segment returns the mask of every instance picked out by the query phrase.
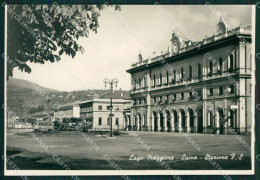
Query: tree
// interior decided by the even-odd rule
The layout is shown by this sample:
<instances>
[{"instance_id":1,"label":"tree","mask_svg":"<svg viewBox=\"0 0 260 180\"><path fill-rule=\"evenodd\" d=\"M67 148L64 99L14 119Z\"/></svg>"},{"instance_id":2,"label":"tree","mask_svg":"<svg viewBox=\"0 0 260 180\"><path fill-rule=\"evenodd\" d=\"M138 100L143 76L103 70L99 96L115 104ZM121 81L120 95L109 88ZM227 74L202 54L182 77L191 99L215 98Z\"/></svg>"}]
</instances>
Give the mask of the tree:
<instances>
[{"instance_id":1,"label":"tree","mask_svg":"<svg viewBox=\"0 0 260 180\"><path fill-rule=\"evenodd\" d=\"M34 123L37 121L36 118L34 118L30 117L26 119L26 122L29 123L33 124Z\"/></svg>"},{"instance_id":2,"label":"tree","mask_svg":"<svg viewBox=\"0 0 260 180\"><path fill-rule=\"evenodd\" d=\"M8 5L8 21L7 42L8 40L7 49L8 56L7 71L8 77L12 77L13 73L13 69L18 67L19 70L30 73L31 69L28 63L39 63L43 64L48 61L53 63L61 60L60 55L65 54L74 58L78 52L84 53L83 47L76 42L80 37L89 38L89 32L92 31L96 33L99 26L98 19L100 15L100 11L104 9L104 5L60 5L55 4L50 5ZM114 10L121 10L120 6L116 5Z\"/></svg>"}]
</instances>

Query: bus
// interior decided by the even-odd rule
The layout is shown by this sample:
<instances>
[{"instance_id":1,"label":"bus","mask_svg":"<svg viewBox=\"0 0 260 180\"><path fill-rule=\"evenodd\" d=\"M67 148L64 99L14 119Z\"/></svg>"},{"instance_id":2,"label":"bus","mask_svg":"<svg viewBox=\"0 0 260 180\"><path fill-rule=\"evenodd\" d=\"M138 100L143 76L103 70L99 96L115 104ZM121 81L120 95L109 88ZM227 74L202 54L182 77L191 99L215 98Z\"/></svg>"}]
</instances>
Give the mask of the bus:
<instances>
[{"instance_id":1,"label":"bus","mask_svg":"<svg viewBox=\"0 0 260 180\"><path fill-rule=\"evenodd\" d=\"M54 129L54 122L50 121L36 121L33 125L34 132L35 131L53 131Z\"/></svg>"}]
</instances>

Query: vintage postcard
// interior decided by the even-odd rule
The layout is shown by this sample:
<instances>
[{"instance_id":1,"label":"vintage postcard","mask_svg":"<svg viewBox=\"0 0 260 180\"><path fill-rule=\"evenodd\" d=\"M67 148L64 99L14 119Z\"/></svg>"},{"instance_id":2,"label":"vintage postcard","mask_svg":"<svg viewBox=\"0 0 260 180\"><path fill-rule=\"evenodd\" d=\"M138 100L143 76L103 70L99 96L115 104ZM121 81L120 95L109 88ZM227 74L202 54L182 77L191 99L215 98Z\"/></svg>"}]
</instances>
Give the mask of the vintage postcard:
<instances>
[{"instance_id":1,"label":"vintage postcard","mask_svg":"<svg viewBox=\"0 0 260 180\"><path fill-rule=\"evenodd\" d=\"M97 5L89 4L73 4L19 5L3 3L6 17L5 32L5 51L2 55L5 59L5 103L2 107L5 111L5 154L1 157L5 162L5 176L15 175L27 179L29 175L68 175L75 179L80 179L79 175L119 175L126 179L130 179L129 175L171 175L176 179L181 179L178 175L223 175L227 180L232 175L254 174L255 157L254 153L255 75L254 49L255 37L255 5L215 5L208 3L200 5L163 5L159 3L148 5L118 5L106 3Z\"/></svg>"}]
</instances>

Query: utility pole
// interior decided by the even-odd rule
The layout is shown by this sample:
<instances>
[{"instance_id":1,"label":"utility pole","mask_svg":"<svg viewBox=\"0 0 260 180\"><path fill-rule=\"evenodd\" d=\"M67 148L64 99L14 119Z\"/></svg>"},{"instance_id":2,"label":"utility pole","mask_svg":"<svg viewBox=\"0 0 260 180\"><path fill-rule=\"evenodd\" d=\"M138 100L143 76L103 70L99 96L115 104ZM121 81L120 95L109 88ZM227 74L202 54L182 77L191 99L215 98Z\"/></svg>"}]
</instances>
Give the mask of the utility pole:
<instances>
[{"instance_id":1,"label":"utility pole","mask_svg":"<svg viewBox=\"0 0 260 180\"><path fill-rule=\"evenodd\" d=\"M118 79L114 78L116 79L112 79L110 80L106 78L105 78L103 82L104 82L106 88L107 85L111 86L110 87L110 108L109 106L110 110L110 116L109 114L110 120L110 137L114 136L113 135L112 122L112 118L114 115L112 113L113 108L112 103L112 98L113 88L114 84L116 88L117 87L118 81Z\"/></svg>"}]
</instances>

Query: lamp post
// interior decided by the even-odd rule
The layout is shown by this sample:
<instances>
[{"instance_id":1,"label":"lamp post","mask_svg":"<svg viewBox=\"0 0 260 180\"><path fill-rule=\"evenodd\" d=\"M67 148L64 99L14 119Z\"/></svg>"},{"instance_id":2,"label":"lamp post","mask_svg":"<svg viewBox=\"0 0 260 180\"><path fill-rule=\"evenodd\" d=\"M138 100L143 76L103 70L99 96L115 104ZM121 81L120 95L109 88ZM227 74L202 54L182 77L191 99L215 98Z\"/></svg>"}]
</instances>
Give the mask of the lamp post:
<instances>
[{"instance_id":1,"label":"lamp post","mask_svg":"<svg viewBox=\"0 0 260 180\"><path fill-rule=\"evenodd\" d=\"M112 116L113 118L112 109L113 109L112 102L112 95L114 86L114 84L116 88L118 83L118 79L115 78L115 79L108 80L110 79L105 78L103 82L104 82L106 88L108 84L110 87L110 94L111 92L110 96L111 94L110 99L110 108L109 106L110 110L110 116L109 114L110 120L110 137L114 136L113 135L112 128Z\"/></svg>"}]
</instances>

